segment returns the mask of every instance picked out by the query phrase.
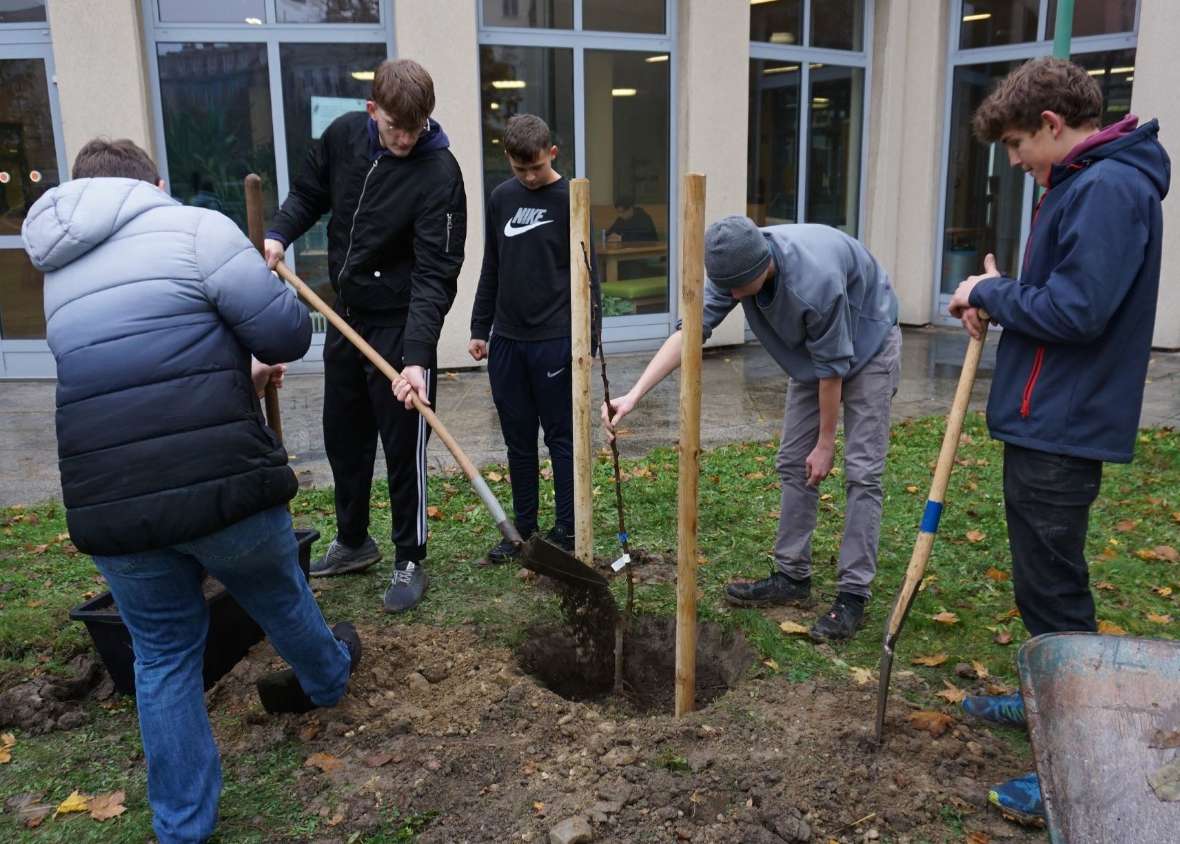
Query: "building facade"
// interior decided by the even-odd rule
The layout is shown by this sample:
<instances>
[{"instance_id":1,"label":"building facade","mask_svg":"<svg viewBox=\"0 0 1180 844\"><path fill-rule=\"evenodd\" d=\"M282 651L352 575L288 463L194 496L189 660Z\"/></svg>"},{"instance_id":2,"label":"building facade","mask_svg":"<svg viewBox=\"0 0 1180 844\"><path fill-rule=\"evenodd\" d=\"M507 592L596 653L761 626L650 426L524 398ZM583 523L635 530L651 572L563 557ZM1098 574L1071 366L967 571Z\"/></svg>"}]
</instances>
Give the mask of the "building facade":
<instances>
[{"instance_id":1,"label":"building facade","mask_svg":"<svg viewBox=\"0 0 1180 844\"><path fill-rule=\"evenodd\" d=\"M613 351L653 348L675 327L680 246L679 175L693 170L707 174L707 219L744 212L761 224L807 221L832 225L862 239L893 275L907 325L946 322L945 303L958 280L979 270L984 253L995 252L1002 269L1015 272L1031 220L1035 189L1030 179L1008 167L1005 150L979 143L970 134L970 115L994 82L1021 61L1051 52L1057 0L142 0L0 0L0 378L53 377L41 306L41 279L20 249L19 228L32 201L65 178L75 152L92 136L130 137L154 154L171 193L182 202L218 209L245 227L242 179L250 171L261 175L268 215L284 195L312 142L339 113L363 107L375 65L388 56L414 57L435 76L439 118L465 175L469 201L467 259L440 345L441 366L467 366L468 320L482 256L484 197L510 174L499 141L507 118L523 111L542 115L554 130L560 173L591 179L592 229L604 293L606 342ZM1167 46L1180 40L1180 5L1169 0L1076 0L1073 55L1104 87L1107 122L1131 112L1160 119L1164 145L1180 135L1180 101L1170 95ZM1166 245L1155 345L1180 348L1180 322L1167 317L1180 306L1180 248L1172 237ZM322 221L293 246L290 262L303 277L330 296ZM715 344L741 343L746 337L739 308L712 338ZM1166 226L1180 225L1180 203L1165 200ZM318 333L304 366L318 366L323 334Z\"/></svg>"}]
</instances>

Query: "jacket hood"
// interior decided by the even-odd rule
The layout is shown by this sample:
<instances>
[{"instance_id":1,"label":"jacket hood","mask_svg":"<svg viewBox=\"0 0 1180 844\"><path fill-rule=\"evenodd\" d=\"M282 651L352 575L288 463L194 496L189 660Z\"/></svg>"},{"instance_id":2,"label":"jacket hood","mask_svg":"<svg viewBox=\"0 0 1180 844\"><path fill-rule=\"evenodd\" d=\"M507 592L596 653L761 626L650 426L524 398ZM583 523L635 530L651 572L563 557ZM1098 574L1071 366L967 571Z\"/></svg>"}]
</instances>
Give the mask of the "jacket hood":
<instances>
[{"instance_id":1,"label":"jacket hood","mask_svg":"<svg viewBox=\"0 0 1180 844\"><path fill-rule=\"evenodd\" d=\"M126 178L86 178L69 181L48 191L34 203L22 227L22 239L33 266L43 272L59 270L81 257L110 238L136 217L151 209L180 203L154 185L144 181Z\"/></svg>"},{"instance_id":2,"label":"jacket hood","mask_svg":"<svg viewBox=\"0 0 1180 844\"><path fill-rule=\"evenodd\" d=\"M438 122L432 118L428 118L428 127L426 132L421 135L410 153L410 158L430 151L446 149L450 146L449 138ZM392 154L381 145L376 121L370 117L367 124L371 159L384 155Z\"/></svg>"},{"instance_id":3,"label":"jacket hood","mask_svg":"<svg viewBox=\"0 0 1180 844\"><path fill-rule=\"evenodd\" d=\"M1170 183L1170 159L1158 140L1159 126L1158 121L1154 119L1141 126L1137 126L1139 119L1132 114L1122 120L1105 128L1075 148L1062 164L1054 166L1050 183L1055 186L1072 172L1079 170L1098 160L1107 159L1115 160L1133 167L1143 172L1157 190L1162 200L1167 194Z\"/></svg>"}]
</instances>

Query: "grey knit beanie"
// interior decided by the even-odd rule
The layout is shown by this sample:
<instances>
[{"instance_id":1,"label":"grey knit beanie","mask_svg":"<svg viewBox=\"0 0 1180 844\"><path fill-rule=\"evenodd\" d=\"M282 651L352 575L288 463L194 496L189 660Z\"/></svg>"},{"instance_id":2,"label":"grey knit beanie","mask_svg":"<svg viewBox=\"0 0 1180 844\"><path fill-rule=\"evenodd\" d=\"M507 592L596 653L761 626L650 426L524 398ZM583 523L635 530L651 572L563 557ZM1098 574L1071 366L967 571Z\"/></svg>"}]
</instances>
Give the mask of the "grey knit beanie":
<instances>
[{"instance_id":1,"label":"grey knit beanie","mask_svg":"<svg viewBox=\"0 0 1180 844\"><path fill-rule=\"evenodd\" d=\"M715 222L708 227L705 233L705 267L708 278L717 287L728 290L743 286L756 278L765 270L771 259L771 252L764 236L751 219L741 215L731 215Z\"/></svg>"}]
</instances>

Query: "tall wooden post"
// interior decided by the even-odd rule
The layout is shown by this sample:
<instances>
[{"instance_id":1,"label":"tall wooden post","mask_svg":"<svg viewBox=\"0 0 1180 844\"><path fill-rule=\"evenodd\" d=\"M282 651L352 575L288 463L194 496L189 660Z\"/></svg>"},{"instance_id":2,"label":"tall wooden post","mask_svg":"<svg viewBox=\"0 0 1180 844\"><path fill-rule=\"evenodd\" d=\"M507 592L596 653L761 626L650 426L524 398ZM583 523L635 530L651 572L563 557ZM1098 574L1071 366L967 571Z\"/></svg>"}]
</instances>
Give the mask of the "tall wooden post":
<instances>
[{"instance_id":1,"label":"tall wooden post","mask_svg":"<svg viewBox=\"0 0 1180 844\"><path fill-rule=\"evenodd\" d=\"M591 354L591 302L589 273L583 256L590 247L590 180L578 178L570 181L570 281L572 369L575 556L586 565L593 565L591 423L590 392L592 359Z\"/></svg>"},{"instance_id":2,"label":"tall wooden post","mask_svg":"<svg viewBox=\"0 0 1180 844\"><path fill-rule=\"evenodd\" d=\"M681 716L695 709L695 666L697 631L696 590L700 437L700 395L704 270L704 232L705 176L697 172L684 175L682 191L682 251L679 311L682 323L679 424L677 608L675 698L675 715Z\"/></svg>"},{"instance_id":3,"label":"tall wooden post","mask_svg":"<svg viewBox=\"0 0 1180 844\"><path fill-rule=\"evenodd\" d=\"M244 184L248 237L260 254L264 254L265 225L261 180L257 174L251 173L245 177ZM277 390L273 385L268 382L264 394L264 404L267 423L281 443L283 439L283 435Z\"/></svg>"}]
</instances>

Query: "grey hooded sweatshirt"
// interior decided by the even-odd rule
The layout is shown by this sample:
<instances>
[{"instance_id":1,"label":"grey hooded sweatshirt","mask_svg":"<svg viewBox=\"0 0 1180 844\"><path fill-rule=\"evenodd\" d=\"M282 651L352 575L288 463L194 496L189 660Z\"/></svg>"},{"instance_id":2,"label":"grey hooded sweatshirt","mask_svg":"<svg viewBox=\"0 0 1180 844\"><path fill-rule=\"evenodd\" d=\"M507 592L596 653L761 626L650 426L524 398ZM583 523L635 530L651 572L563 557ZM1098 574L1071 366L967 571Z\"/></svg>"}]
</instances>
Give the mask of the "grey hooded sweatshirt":
<instances>
[{"instance_id":1,"label":"grey hooded sweatshirt","mask_svg":"<svg viewBox=\"0 0 1180 844\"><path fill-rule=\"evenodd\" d=\"M776 272L757 295L740 300L750 328L777 363L795 380L813 384L823 377L851 378L880 350L891 328L897 324L898 299L886 271L858 240L830 226L818 224L791 224L761 228L771 251ZM729 293L706 280L703 323L705 340L739 302Z\"/></svg>"}]
</instances>

